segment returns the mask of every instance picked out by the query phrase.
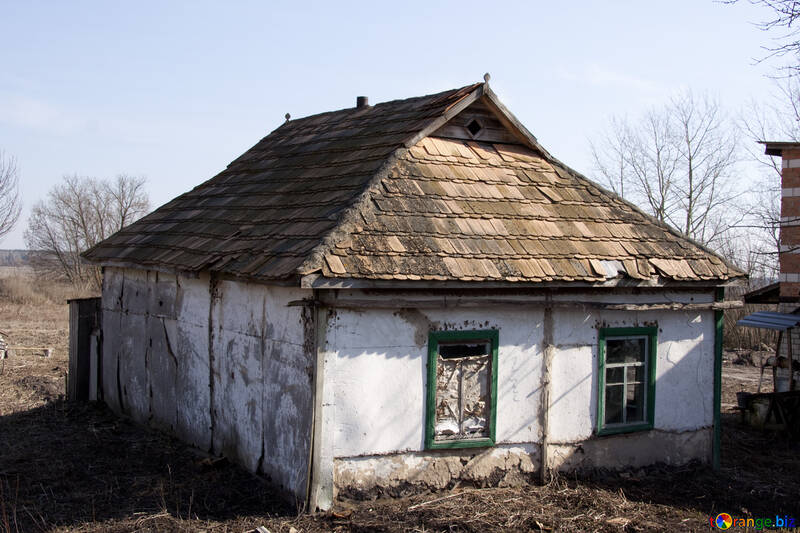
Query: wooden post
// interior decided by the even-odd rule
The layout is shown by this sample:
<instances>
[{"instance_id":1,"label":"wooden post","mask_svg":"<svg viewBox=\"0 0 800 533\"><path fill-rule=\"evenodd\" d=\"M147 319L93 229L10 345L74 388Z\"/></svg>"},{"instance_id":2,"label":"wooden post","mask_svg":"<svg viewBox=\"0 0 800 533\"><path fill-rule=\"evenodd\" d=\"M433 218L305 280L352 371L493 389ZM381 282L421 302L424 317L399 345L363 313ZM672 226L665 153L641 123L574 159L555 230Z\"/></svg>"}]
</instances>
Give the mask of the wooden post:
<instances>
[{"instance_id":1,"label":"wooden post","mask_svg":"<svg viewBox=\"0 0 800 533\"><path fill-rule=\"evenodd\" d=\"M307 481L307 510L312 513L318 510L328 510L334 505L334 488L332 426L332 411L334 390L329 369L326 383L326 367L332 363L327 360L329 353L326 348L329 308L321 305L313 305L309 308L312 314L315 339L312 358L315 362L313 381L314 392L310 450L310 460Z\"/></svg>"},{"instance_id":2,"label":"wooden post","mask_svg":"<svg viewBox=\"0 0 800 533\"><path fill-rule=\"evenodd\" d=\"M713 424L714 431L713 435L712 456L712 468L717 471L720 467L721 461L721 418L722 366L723 339L724 321L724 312L717 309L714 313L715 326L714 345L714 401ZM715 301L720 302L724 301L724 288L720 287L715 290Z\"/></svg>"},{"instance_id":3,"label":"wooden post","mask_svg":"<svg viewBox=\"0 0 800 533\"><path fill-rule=\"evenodd\" d=\"M541 443L541 453L540 482L544 484L549 480L549 423L551 367L554 354L553 309L549 301L551 297L548 293L548 303L544 306L543 325L543 334L542 341L543 349L542 374L539 418L542 430Z\"/></svg>"},{"instance_id":4,"label":"wooden post","mask_svg":"<svg viewBox=\"0 0 800 533\"><path fill-rule=\"evenodd\" d=\"M784 331L779 331L775 354L775 364L772 365L773 388L773 392L777 392L777 365L780 355L780 350L781 342L783 342Z\"/></svg>"},{"instance_id":5,"label":"wooden post","mask_svg":"<svg viewBox=\"0 0 800 533\"><path fill-rule=\"evenodd\" d=\"M82 314L81 300L70 300L69 305L69 321L70 325L69 334L69 384L68 398L73 401L78 400L84 401L88 399L89 371L87 347L85 340L86 333L85 329L85 318Z\"/></svg>"}]
</instances>

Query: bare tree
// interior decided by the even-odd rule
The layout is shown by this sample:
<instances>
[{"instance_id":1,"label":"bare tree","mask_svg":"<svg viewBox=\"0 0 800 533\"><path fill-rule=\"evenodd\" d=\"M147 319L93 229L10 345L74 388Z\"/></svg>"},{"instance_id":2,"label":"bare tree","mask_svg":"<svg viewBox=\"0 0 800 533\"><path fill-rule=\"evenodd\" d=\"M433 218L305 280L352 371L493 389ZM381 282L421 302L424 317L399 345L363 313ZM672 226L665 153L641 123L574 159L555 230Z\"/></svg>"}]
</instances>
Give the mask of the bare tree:
<instances>
[{"instance_id":1,"label":"bare tree","mask_svg":"<svg viewBox=\"0 0 800 533\"><path fill-rule=\"evenodd\" d=\"M766 97L761 97L757 100L753 99L746 107L739 122L742 130L751 142L746 143L746 148L752 160L762 165L774 177L781 177L780 159L765 155L763 148L759 143L765 141L789 141L800 142L800 78L796 76L773 79L774 92Z\"/></svg>"},{"instance_id":2,"label":"bare tree","mask_svg":"<svg viewBox=\"0 0 800 533\"><path fill-rule=\"evenodd\" d=\"M748 0L750 4L763 6L771 10L772 14L765 20L759 23L759 27L766 31L781 32L782 34L775 38L776 45L764 47L768 53L764 59L777 56L793 55L795 60L800 56L800 18L800 3L796 0ZM793 64L787 68L793 70L800 70L800 66ZM727 4L735 4L740 0L723 0Z\"/></svg>"},{"instance_id":3,"label":"bare tree","mask_svg":"<svg viewBox=\"0 0 800 533\"><path fill-rule=\"evenodd\" d=\"M745 145L749 158L761 172L760 178L751 185L751 208L739 226L748 234L742 238L749 243L749 263L754 268L750 275L755 279L762 278L767 281L777 278L779 252L781 172L781 159L764 154L763 141L800 141L800 80L796 75L774 79L775 90L771 97L751 101L743 112L739 122L741 129L749 140Z\"/></svg>"},{"instance_id":4,"label":"bare tree","mask_svg":"<svg viewBox=\"0 0 800 533\"><path fill-rule=\"evenodd\" d=\"M598 144L591 144L596 170L610 188L633 203L643 206L657 219L672 226L685 235L701 243L718 247L721 237L735 221L731 219L732 212L728 209L738 195L734 188L732 176L736 163L737 135L717 102L709 98L696 98L690 91L674 97L666 106L649 110L639 121L616 118L612 119L605 135Z\"/></svg>"},{"instance_id":5,"label":"bare tree","mask_svg":"<svg viewBox=\"0 0 800 533\"><path fill-rule=\"evenodd\" d=\"M73 175L67 176L49 192L46 199L37 203L32 210L25 236L29 249L39 253L35 265L40 273L61 277L78 286L100 287L101 277L99 269L81 262L80 254L142 216L150 209L144 178L121 175L110 181Z\"/></svg>"},{"instance_id":6,"label":"bare tree","mask_svg":"<svg viewBox=\"0 0 800 533\"><path fill-rule=\"evenodd\" d=\"M0 149L0 237L6 235L14 226L18 220L21 209L21 204L18 186L18 171L15 158L7 155Z\"/></svg>"},{"instance_id":7,"label":"bare tree","mask_svg":"<svg viewBox=\"0 0 800 533\"><path fill-rule=\"evenodd\" d=\"M759 164L763 170L760 180L751 184L751 206L737 229L739 242L736 247L740 249L739 264L748 266L751 283L759 284L777 279L779 251L781 170L780 159L766 156L759 142L772 140L779 141L800 141L800 25L800 0L747 0L750 4L763 6L772 13L758 24L761 29L773 35L773 45L763 47L767 52L758 62L785 56L789 59L787 64L776 67L779 75L773 76L777 90L773 96L752 101L739 120L741 129L750 141L744 144L750 160ZM741 0L723 0L723 3L734 4Z\"/></svg>"}]
</instances>

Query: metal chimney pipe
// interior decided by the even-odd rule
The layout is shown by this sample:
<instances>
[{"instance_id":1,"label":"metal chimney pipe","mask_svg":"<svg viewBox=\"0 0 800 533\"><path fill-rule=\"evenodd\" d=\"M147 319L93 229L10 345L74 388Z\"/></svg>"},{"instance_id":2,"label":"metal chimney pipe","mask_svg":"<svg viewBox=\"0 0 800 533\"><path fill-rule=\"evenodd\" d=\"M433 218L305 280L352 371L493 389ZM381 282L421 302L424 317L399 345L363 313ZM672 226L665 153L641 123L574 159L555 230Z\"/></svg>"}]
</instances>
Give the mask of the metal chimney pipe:
<instances>
[{"instance_id":1,"label":"metal chimney pipe","mask_svg":"<svg viewBox=\"0 0 800 533\"><path fill-rule=\"evenodd\" d=\"M366 96L357 96L357 99L356 108L360 108L369 107L368 101L368 97Z\"/></svg>"}]
</instances>

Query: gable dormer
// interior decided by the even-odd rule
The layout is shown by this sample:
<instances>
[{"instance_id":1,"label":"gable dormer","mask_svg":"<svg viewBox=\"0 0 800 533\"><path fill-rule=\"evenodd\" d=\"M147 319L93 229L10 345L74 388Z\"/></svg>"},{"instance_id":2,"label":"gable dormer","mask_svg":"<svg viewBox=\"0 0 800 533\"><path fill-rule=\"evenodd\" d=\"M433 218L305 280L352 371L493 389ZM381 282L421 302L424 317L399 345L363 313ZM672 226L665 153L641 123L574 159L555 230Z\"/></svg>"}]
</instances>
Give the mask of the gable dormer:
<instances>
[{"instance_id":1,"label":"gable dormer","mask_svg":"<svg viewBox=\"0 0 800 533\"><path fill-rule=\"evenodd\" d=\"M432 133L430 136L450 139L471 140L480 142L510 144L522 144L521 139L509 129L489 106L485 96L473 103L441 127Z\"/></svg>"}]
</instances>

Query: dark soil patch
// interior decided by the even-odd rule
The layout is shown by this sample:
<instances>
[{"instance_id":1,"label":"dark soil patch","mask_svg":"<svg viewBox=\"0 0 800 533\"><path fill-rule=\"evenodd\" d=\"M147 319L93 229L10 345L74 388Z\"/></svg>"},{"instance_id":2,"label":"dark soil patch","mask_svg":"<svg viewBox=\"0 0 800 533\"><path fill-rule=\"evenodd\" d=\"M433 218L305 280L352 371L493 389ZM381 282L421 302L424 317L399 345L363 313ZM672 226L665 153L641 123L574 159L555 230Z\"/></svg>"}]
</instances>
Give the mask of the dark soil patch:
<instances>
[{"instance_id":1,"label":"dark soil patch","mask_svg":"<svg viewBox=\"0 0 800 533\"><path fill-rule=\"evenodd\" d=\"M40 399L48 402L59 398L63 396L63 383L61 380L47 376L29 375L15 380L15 385L21 388L30 390L34 394Z\"/></svg>"}]
</instances>

